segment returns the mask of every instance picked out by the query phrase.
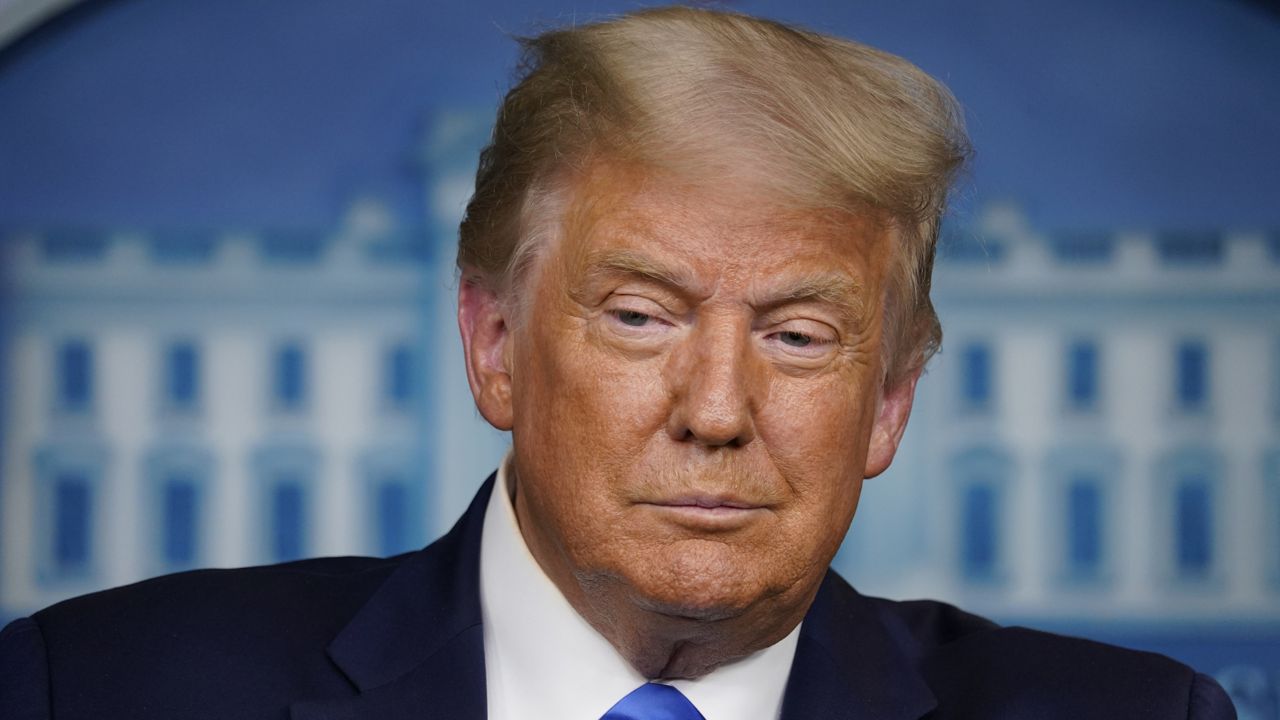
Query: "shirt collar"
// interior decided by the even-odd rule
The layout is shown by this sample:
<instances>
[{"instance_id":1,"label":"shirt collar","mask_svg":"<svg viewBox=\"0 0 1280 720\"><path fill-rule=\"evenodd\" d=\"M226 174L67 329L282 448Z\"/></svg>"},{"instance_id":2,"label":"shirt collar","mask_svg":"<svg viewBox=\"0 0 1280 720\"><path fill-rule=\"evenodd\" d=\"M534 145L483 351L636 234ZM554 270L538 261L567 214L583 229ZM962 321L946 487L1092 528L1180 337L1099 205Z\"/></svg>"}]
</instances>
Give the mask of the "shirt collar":
<instances>
[{"instance_id":1,"label":"shirt collar","mask_svg":"<svg viewBox=\"0 0 1280 720\"><path fill-rule=\"evenodd\" d=\"M508 453L497 473L496 485L485 514L481 546L481 597L488 706L490 720L522 720L540 718L599 718L618 700L646 681L618 652L577 613L542 570L525 545L512 508L508 474L512 456ZM775 720L779 715L787 679L796 650L799 626L777 643L695 680L680 680L670 683L690 699L707 720Z\"/></svg>"}]
</instances>

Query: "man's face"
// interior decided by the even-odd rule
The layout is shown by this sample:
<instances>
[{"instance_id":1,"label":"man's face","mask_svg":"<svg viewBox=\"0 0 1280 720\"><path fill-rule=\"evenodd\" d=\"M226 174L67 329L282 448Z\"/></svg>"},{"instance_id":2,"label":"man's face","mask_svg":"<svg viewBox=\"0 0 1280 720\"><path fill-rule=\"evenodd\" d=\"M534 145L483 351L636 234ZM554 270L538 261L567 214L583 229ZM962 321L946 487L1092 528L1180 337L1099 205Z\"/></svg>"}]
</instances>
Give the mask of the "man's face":
<instances>
[{"instance_id":1,"label":"man's face","mask_svg":"<svg viewBox=\"0 0 1280 720\"><path fill-rule=\"evenodd\" d=\"M608 601L623 602L664 615L706 620L734 618L771 602L809 603L854 514L863 480L887 467L906 419L913 384L882 399L881 328L889 244L882 229L842 213L785 211L753 197L727 196L598 165L572 188L559 240L546 250L530 280L522 322L506 324L488 358L502 365L495 390L476 389L481 410L494 424L513 426L517 517L534 556L575 605L612 597L594 612L609 615Z\"/></svg>"}]
</instances>

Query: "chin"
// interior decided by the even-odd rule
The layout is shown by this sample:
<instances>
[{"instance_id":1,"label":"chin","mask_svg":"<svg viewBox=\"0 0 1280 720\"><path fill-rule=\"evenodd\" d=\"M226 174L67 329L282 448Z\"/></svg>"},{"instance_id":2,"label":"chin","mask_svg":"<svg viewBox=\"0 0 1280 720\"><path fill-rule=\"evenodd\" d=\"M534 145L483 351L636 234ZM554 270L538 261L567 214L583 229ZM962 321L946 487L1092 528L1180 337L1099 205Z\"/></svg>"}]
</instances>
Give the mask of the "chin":
<instances>
[{"instance_id":1,"label":"chin","mask_svg":"<svg viewBox=\"0 0 1280 720\"><path fill-rule=\"evenodd\" d=\"M701 622L713 622L731 619L742 615L768 595L767 585L756 576L760 563L738 564L725 557L727 548L721 543L701 541L696 544L703 547L672 549L656 554L641 568L632 568L623 573L637 606L647 611L673 618L681 618Z\"/></svg>"}]
</instances>

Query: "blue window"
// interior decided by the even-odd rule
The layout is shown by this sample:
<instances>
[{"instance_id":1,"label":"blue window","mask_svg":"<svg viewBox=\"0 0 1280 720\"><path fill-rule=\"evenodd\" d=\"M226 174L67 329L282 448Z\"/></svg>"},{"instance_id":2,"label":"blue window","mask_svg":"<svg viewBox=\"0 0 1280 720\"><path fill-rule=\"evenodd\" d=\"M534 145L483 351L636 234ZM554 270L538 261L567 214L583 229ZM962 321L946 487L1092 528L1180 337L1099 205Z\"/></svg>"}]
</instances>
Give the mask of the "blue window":
<instances>
[{"instance_id":1,"label":"blue window","mask_svg":"<svg viewBox=\"0 0 1280 720\"><path fill-rule=\"evenodd\" d=\"M288 561L305 557L307 550L305 539L307 507L306 489L299 478L285 476L278 479L270 493L271 541L270 552L275 561Z\"/></svg>"},{"instance_id":2,"label":"blue window","mask_svg":"<svg viewBox=\"0 0 1280 720\"><path fill-rule=\"evenodd\" d=\"M1121 474L1123 453L1113 445L1094 442L1070 442L1051 450L1046 457L1045 474L1050 478L1054 489L1047 519L1058 578L1068 585L1098 586L1113 579L1112 553L1109 549L1111 529L1115 521L1112 510L1111 489Z\"/></svg>"},{"instance_id":3,"label":"blue window","mask_svg":"<svg viewBox=\"0 0 1280 720\"><path fill-rule=\"evenodd\" d=\"M36 575L39 582L61 585L91 581L99 559L94 540L99 519L98 505L108 453L102 445L91 442L65 442L54 446L42 447L36 452L34 469L37 479L35 490L36 516L33 521L37 532L35 536ZM72 585L76 588L89 589L81 585Z\"/></svg>"},{"instance_id":4,"label":"blue window","mask_svg":"<svg viewBox=\"0 0 1280 720\"><path fill-rule=\"evenodd\" d=\"M1164 263L1171 266L1185 266L1214 265L1221 262L1224 254L1224 244L1221 235L1214 233L1192 233L1167 233L1158 237L1156 241L1158 254Z\"/></svg>"},{"instance_id":5,"label":"blue window","mask_svg":"<svg viewBox=\"0 0 1280 720\"><path fill-rule=\"evenodd\" d=\"M90 408L93 398L93 350L86 341L74 340L64 343L59 347L57 357L57 401L59 409L70 412L86 411Z\"/></svg>"},{"instance_id":6,"label":"blue window","mask_svg":"<svg viewBox=\"0 0 1280 720\"><path fill-rule=\"evenodd\" d=\"M393 479L388 479L376 485L375 494L377 549L379 555L386 556L394 555L410 549L409 524L410 501L408 487L404 482Z\"/></svg>"},{"instance_id":7,"label":"blue window","mask_svg":"<svg viewBox=\"0 0 1280 720\"><path fill-rule=\"evenodd\" d=\"M1271 260L1276 263L1280 264L1280 232L1272 232L1267 238L1267 243Z\"/></svg>"},{"instance_id":8,"label":"blue window","mask_svg":"<svg viewBox=\"0 0 1280 720\"><path fill-rule=\"evenodd\" d=\"M1067 536L1066 540L1068 573L1076 577L1094 577L1100 572L1103 560L1103 491L1097 479L1087 474L1081 474L1072 479L1067 485Z\"/></svg>"},{"instance_id":9,"label":"blue window","mask_svg":"<svg viewBox=\"0 0 1280 720\"><path fill-rule=\"evenodd\" d=\"M180 342L172 345L167 349L165 360L165 395L170 408L182 410L194 408L199 403L200 356L195 344L188 342Z\"/></svg>"},{"instance_id":10,"label":"blue window","mask_svg":"<svg viewBox=\"0 0 1280 720\"><path fill-rule=\"evenodd\" d=\"M283 264L308 264L316 262L320 259L323 249L322 237L315 233L307 231L288 231L278 230L263 235L260 239L260 250L262 258L269 262Z\"/></svg>"},{"instance_id":11,"label":"blue window","mask_svg":"<svg viewBox=\"0 0 1280 720\"><path fill-rule=\"evenodd\" d=\"M397 444L375 446L364 452L359 461L362 484L364 537L370 552L384 557L413 549L425 540L424 511L421 501L422 495L423 459L420 449Z\"/></svg>"},{"instance_id":12,"label":"blue window","mask_svg":"<svg viewBox=\"0 0 1280 720\"><path fill-rule=\"evenodd\" d=\"M170 572L193 567L204 562L203 536L205 527L205 489L212 473L213 457L207 450L197 446L166 443L149 452L146 464L148 481L147 515L153 522L151 526L151 571L157 573Z\"/></svg>"},{"instance_id":13,"label":"blue window","mask_svg":"<svg viewBox=\"0 0 1280 720\"><path fill-rule=\"evenodd\" d=\"M150 239L150 254L153 261L162 265L202 265L211 261L217 246L215 236L206 232L169 232L154 235Z\"/></svg>"},{"instance_id":14,"label":"blue window","mask_svg":"<svg viewBox=\"0 0 1280 720\"><path fill-rule=\"evenodd\" d=\"M1208 350L1203 342L1190 340L1179 343L1175 352L1175 389L1176 405L1179 410L1186 412L1194 412L1203 410L1207 404L1209 391L1209 363Z\"/></svg>"},{"instance_id":15,"label":"blue window","mask_svg":"<svg viewBox=\"0 0 1280 720\"><path fill-rule=\"evenodd\" d=\"M294 342L280 347L276 354L274 365L274 399L277 408L286 411L299 410L305 405L306 401L308 379L307 374L307 357L302 347Z\"/></svg>"},{"instance_id":16,"label":"blue window","mask_svg":"<svg viewBox=\"0 0 1280 720\"><path fill-rule=\"evenodd\" d=\"M1050 249L1056 259L1064 263L1077 264L1101 264L1110 261L1114 254L1114 239L1111 233L1077 233L1053 235L1049 240Z\"/></svg>"},{"instance_id":17,"label":"blue window","mask_svg":"<svg viewBox=\"0 0 1280 720\"><path fill-rule=\"evenodd\" d=\"M407 229L402 231L391 232L367 244L367 256L376 262L400 264L407 263L426 263L434 258L435 245L430 234L421 230Z\"/></svg>"},{"instance_id":18,"label":"blue window","mask_svg":"<svg viewBox=\"0 0 1280 720\"><path fill-rule=\"evenodd\" d=\"M969 579L980 580L993 578L998 570L1000 541L999 530L1000 500L996 485L985 482L976 482L963 489L962 504L961 564L964 575Z\"/></svg>"},{"instance_id":19,"label":"blue window","mask_svg":"<svg viewBox=\"0 0 1280 720\"><path fill-rule=\"evenodd\" d=\"M54 573L61 577L85 573L92 561L93 491L88 477L83 473L72 470L66 470L57 474L54 480L53 505L53 550L52 557Z\"/></svg>"},{"instance_id":20,"label":"blue window","mask_svg":"<svg viewBox=\"0 0 1280 720\"><path fill-rule=\"evenodd\" d=\"M410 406L413 400L415 372L414 354L408 344L397 344L388 350L385 362L384 393L388 403L392 408L404 409Z\"/></svg>"},{"instance_id":21,"label":"blue window","mask_svg":"<svg viewBox=\"0 0 1280 720\"><path fill-rule=\"evenodd\" d=\"M253 465L259 491L256 523L259 529L256 548L265 561L278 562L300 559L310 553L313 483L319 466L318 452L306 443L264 446L253 453Z\"/></svg>"},{"instance_id":22,"label":"blue window","mask_svg":"<svg viewBox=\"0 0 1280 720\"><path fill-rule=\"evenodd\" d=\"M960 355L960 376L961 404L963 408L970 410L984 410L989 407L993 391L993 359L989 346L983 343L970 343L962 348Z\"/></svg>"},{"instance_id":23,"label":"blue window","mask_svg":"<svg viewBox=\"0 0 1280 720\"><path fill-rule=\"evenodd\" d=\"M44 259L52 263L78 263L100 261L105 258L108 247L107 237L99 231L87 230L69 230L52 233L42 239L42 248Z\"/></svg>"},{"instance_id":24,"label":"blue window","mask_svg":"<svg viewBox=\"0 0 1280 720\"><path fill-rule=\"evenodd\" d=\"M1174 510L1175 514L1175 571L1179 577L1196 579L1206 577L1212 568L1213 556L1213 498L1208 478L1198 473L1188 473L1179 478L1175 486Z\"/></svg>"},{"instance_id":25,"label":"blue window","mask_svg":"<svg viewBox=\"0 0 1280 720\"><path fill-rule=\"evenodd\" d=\"M1069 346L1067 356L1066 388L1069 407L1076 410L1090 410L1096 407L1099 393L1098 370L1098 350L1096 344L1090 341L1076 341Z\"/></svg>"},{"instance_id":26,"label":"blue window","mask_svg":"<svg viewBox=\"0 0 1280 720\"><path fill-rule=\"evenodd\" d=\"M166 565L173 567L189 567L195 564L198 558L198 548L200 508L199 486L191 476L178 472L167 477L161 486L161 515L162 557Z\"/></svg>"},{"instance_id":27,"label":"blue window","mask_svg":"<svg viewBox=\"0 0 1280 720\"><path fill-rule=\"evenodd\" d=\"M977 583L991 583L1000 581L1004 568L1003 544L1005 540L1004 525L1004 495L1011 472L1011 462L1007 453L997 446L977 446L962 451L951 459L950 464L956 479L956 493L953 505L956 513L956 559L961 576L965 581Z\"/></svg>"}]
</instances>

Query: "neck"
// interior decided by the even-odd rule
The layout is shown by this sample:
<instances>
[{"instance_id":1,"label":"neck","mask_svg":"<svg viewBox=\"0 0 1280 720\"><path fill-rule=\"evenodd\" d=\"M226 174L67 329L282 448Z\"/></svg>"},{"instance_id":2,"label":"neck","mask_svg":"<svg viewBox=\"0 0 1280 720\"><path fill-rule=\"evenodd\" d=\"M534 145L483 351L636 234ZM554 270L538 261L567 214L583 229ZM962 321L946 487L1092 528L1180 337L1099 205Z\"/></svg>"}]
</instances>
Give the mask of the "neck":
<instances>
[{"instance_id":1,"label":"neck","mask_svg":"<svg viewBox=\"0 0 1280 720\"><path fill-rule=\"evenodd\" d=\"M650 679L691 679L703 676L726 664L753 654L780 641L800 623L813 594L793 607L783 607L781 603L766 601L742 613L713 619L686 616L643 607L643 602L637 603L621 586L605 588L598 582L575 582L568 589L557 583L571 604L638 672Z\"/></svg>"}]
</instances>

